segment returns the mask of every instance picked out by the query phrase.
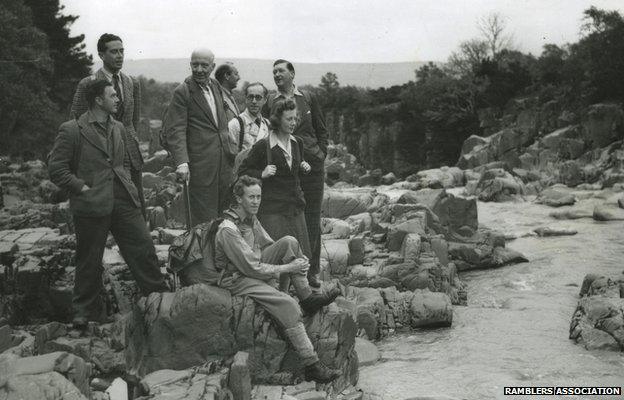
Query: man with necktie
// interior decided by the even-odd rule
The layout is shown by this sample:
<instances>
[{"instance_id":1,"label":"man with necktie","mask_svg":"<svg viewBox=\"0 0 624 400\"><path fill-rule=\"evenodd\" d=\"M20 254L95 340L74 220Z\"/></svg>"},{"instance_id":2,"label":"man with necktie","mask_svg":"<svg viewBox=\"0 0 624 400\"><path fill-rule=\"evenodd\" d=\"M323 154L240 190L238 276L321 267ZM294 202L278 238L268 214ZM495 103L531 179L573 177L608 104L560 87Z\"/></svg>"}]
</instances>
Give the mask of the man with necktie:
<instances>
[{"instance_id":1,"label":"man with necktie","mask_svg":"<svg viewBox=\"0 0 624 400\"><path fill-rule=\"evenodd\" d=\"M112 84L119 100L117 112L112 116L124 125L125 129L124 141L126 150L129 155L129 163L131 178L139 193L142 213L145 218L145 202L143 193L142 176L143 159L140 151L137 130L140 118L141 96L139 81L121 72L124 60L124 47L120 36L108 33L104 33L99 39L97 44L98 54L104 65L92 75L81 80L78 85L72 103L70 114L71 118L77 119L89 109L86 98L86 89L90 82L99 79L105 79Z\"/></svg>"},{"instance_id":2,"label":"man with necktie","mask_svg":"<svg viewBox=\"0 0 624 400\"><path fill-rule=\"evenodd\" d=\"M163 121L164 138L175 163L178 178L188 182L192 225L196 225L216 218L228 206L231 169L230 155L228 149L228 123L224 108L224 104L219 85L210 75L215 66L213 53L208 49L196 49L192 54L190 63L192 75L175 89Z\"/></svg>"}]
</instances>

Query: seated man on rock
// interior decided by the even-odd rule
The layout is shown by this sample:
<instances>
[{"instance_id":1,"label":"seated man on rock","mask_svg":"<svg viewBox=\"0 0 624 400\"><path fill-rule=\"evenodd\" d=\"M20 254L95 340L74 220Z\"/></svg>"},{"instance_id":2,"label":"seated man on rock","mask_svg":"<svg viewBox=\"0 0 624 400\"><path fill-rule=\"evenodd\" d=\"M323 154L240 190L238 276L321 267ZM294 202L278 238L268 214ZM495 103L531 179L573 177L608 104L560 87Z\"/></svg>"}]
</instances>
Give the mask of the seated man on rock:
<instances>
[{"instance_id":1,"label":"seated man on rock","mask_svg":"<svg viewBox=\"0 0 624 400\"><path fill-rule=\"evenodd\" d=\"M242 295L250 297L268 312L282 327L287 337L304 364L306 379L324 383L334 381L342 372L324 366L319 360L302 322L302 315L299 304L306 313L313 314L324 306L330 304L340 294L340 290L336 288L324 294L313 292L309 286L306 274L310 264L293 236L286 236L274 242L262 227L256 217L261 200L261 181L245 175L239 178L233 188L234 205L224 212L224 220L219 226L215 239L215 265L222 273L218 283L220 287L227 289L234 295ZM298 305L295 299L288 294L277 289L271 284L279 279L283 288L284 281L290 279L300 300Z\"/></svg>"}]
</instances>

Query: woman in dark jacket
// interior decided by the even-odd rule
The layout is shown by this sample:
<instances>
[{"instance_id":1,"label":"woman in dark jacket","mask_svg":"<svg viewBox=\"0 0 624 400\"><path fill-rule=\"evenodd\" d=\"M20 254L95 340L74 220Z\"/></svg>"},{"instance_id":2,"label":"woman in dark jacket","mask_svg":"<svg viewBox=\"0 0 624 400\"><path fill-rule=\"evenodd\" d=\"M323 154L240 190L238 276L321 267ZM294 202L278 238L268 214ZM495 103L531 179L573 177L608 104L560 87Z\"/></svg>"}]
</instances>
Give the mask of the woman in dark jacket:
<instances>
[{"instance_id":1,"label":"woman in dark jacket","mask_svg":"<svg viewBox=\"0 0 624 400\"><path fill-rule=\"evenodd\" d=\"M304 214L305 202L299 179L300 174L310 172L310 166L303 158L302 144L292 135L297 123L297 114L296 105L293 100L287 99L275 103L270 115L271 131L268 137L261 139L254 144L246 159L242 163L238 172L238 176L247 175L262 179L262 199L258 215L260 222L269 235L275 240L287 235L295 237L300 243L303 252L309 259L311 252Z\"/></svg>"}]
</instances>

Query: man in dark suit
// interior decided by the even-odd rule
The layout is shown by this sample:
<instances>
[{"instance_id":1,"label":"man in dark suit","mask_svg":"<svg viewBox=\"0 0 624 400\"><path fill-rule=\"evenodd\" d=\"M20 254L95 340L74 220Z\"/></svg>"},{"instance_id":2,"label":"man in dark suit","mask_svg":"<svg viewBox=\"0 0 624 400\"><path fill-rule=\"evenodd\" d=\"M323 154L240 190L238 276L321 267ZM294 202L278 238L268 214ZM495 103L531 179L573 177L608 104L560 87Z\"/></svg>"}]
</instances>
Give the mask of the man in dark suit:
<instances>
[{"instance_id":1,"label":"man in dark suit","mask_svg":"<svg viewBox=\"0 0 624 400\"><path fill-rule=\"evenodd\" d=\"M192 54L190 63L192 75L175 89L163 122L165 141L177 167L176 172L179 179L189 182L189 192L192 226L218 217L228 205L232 163L233 156L228 151L228 122L224 109L219 83L209 77L215 65L213 53L207 49L197 49Z\"/></svg>"},{"instance_id":2,"label":"man in dark suit","mask_svg":"<svg viewBox=\"0 0 624 400\"><path fill-rule=\"evenodd\" d=\"M106 33L99 38L97 45L98 53L103 62L103 67L96 71L94 75L82 79L77 86L70 113L71 118L79 118L88 108L85 93L87 85L95 79L105 79L112 83L120 102L117 111L112 117L123 123L125 130L124 140L130 156L131 166L131 178L138 190L142 212L145 218L145 205L142 182L142 173L143 159L139 147L137 132L140 118L141 96L140 85L138 81L121 72L124 59L124 49L122 39L115 35Z\"/></svg>"},{"instance_id":3,"label":"man in dark suit","mask_svg":"<svg viewBox=\"0 0 624 400\"><path fill-rule=\"evenodd\" d=\"M232 63L226 63L219 66L215 71L215 78L219 84L224 102L224 107L226 114L226 118L228 122L237 117L241 112L235 99L232 92L237 86L238 82L240 79L238 71Z\"/></svg>"},{"instance_id":4,"label":"man in dark suit","mask_svg":"<svg viewBox=\"0 0 624 400\"><path fill-rule=\"evenodd\" d=\"M321 232L320 225L321 210L324 190L324 161L327 153L328 135L323 114L316 96L312 93L298 89L294 84L295 70L291 62L281 59L274 61L273 70L273 75L278 91L269 95L262 114L269 117L271 108L280 99L293 99L297 105L298 123L293 134L301 139L304 145L304 158L312 167L311 172L302 176L300 182L306 202L305 217L312 254L308 274L309 282L312 287L321 287L317 277L320 270Z\"/></svg>"},{"instance_id":5,"label":"man in dark suit","mask_svg":"<svg viewBox=\"0 0 624 400\"><path fill-rule=\"evenodd\" d=\"M107 79L90 81L84 92L90 109L77 119L62 123L49 159L49 171L52 182L70 193L70 209L73 215L77 242L75 280L72 301L75 314L74 325L83 328L89 320L102 321L106 315L100 298L103 291L102 276L102 259L108 233L112 233L119 247L121 253L143 294L166 291L167 287L159 268L154 246L141 214L138 192L130 177L130 162L123 138L125 133L123 124L111 118L117 111L119 101L115 89Z\"/></svg>"}]
</instances>

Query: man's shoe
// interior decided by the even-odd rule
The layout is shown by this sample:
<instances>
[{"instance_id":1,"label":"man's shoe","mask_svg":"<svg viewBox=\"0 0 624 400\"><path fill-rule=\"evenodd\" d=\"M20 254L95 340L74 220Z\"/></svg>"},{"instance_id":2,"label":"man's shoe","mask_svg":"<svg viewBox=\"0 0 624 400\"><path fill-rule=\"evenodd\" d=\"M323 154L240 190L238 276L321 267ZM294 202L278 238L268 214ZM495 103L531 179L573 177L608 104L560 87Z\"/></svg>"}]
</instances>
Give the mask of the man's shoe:
<instances>
[{"instance_id":1,"label":"man's shoe","mask_svg":"<svg viewBox=\"0 0 624 400\"><path fill-rule=\"evenodd\" d=\"M339 288L336 287L325 293L313 293L308 297L300 302L300 305L304 312L308 314L313 315L323 307L332 303L341 293Z\"/></svg>"},{"instance_id":2,"label":"man's shoe","mask_svg":"<svg viewBox=\"0 0 624 400\"><path fill-rule=\"evenodd\" d=\"M305 367L305 377L306 381L314 381L318 383L327 383L331 382L337 378L342 375L342 371L335 369L331 369L324 365L319 361L311 365Z\"/></svg>"},{"instance_id":3,"label":"man's shoe","mask_svg":"<svg viewBox=\"0 0 624 400\"><path fill-rule=\"evenodd\" d=\"M308 278L308 282L311 287L315 288L319 288L321 287L321 283L318 279L317 275L309 275Z\"/></svg>"}]
</instances>

